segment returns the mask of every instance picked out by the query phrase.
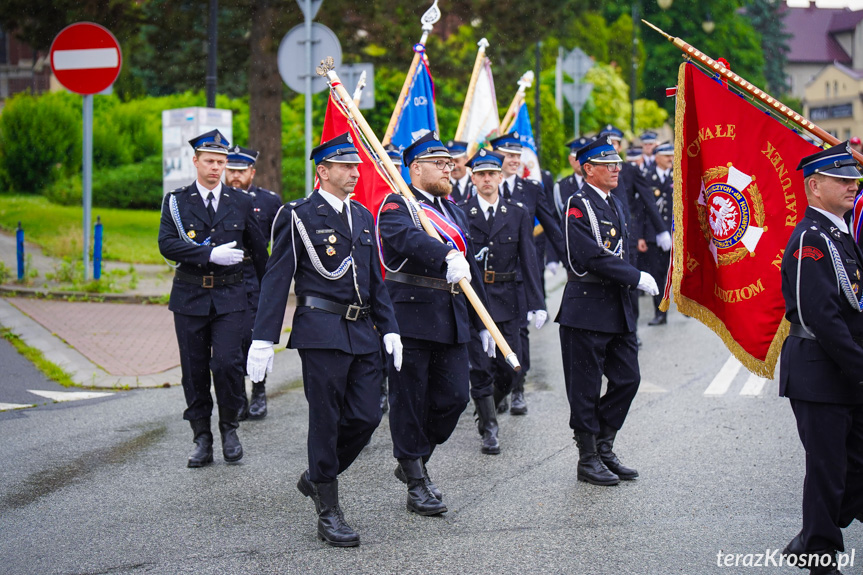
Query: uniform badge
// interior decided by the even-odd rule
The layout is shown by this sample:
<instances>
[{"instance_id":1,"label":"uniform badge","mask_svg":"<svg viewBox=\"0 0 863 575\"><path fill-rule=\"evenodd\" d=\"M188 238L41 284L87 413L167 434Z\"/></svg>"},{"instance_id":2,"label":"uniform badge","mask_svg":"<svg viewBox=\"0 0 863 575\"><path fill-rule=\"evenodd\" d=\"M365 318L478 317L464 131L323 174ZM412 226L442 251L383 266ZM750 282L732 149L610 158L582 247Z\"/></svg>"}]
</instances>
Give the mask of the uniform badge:
<instances>
[{"instance_id":1,"label":"uniform badge","mask_svg":"<svg viewBox=\"0 0 863 575\"><path fill-rule=\"evenodd\" d=\"M835 227L831 227L830 230L831 233L836 240L841 240L841 232Z\"/></svg>"},{"instance_id":2,"label":"uniform badge","mask_svg":"<svg viewBox=\"0 0 863 575\"><path fill-rule=\"evenodd\" d=\"M610 233L611 236L614 237L617 235L617 232L615 228L611 228L609 233Z\"/></svg>"},{"instance_id":3,"label":"uniform badge","mask_svg":"<svg viewBox=\"0 0 863 575\"><path fill-rule=\"evenodd\" d=\"M196 238L196 234L195 230L191 230L187 232L187 236L192 239Z\"/></svg>"},{"instance_id":4,"label":"uniform badge","mask_svg":"<svg viewBox=\"0 0 863 575\"><path fill-rule=\"evenodd\" d=\"M579 218L583 217L583 212L582 212L577 208L570 208L567 213L567 217L572 216L576 216L574 217Z\"/></svg>"},{"instance_id":5,"label":"uniform badge","mask_svg":"<svg viewBox=\"0 0 863 575\"><path fill-rule=\"evenodd\" d=\"M328 238L328 240L331 244L336 243L337 239L335 235L330 235Z\"/></svg>"},{"instance_id":6,"label":"uniform badge","mask_svg":"<svg viewBox=\"0 0 863 575\"><path fill-rule=\"evenodd\" d=\"M477 215L478 211L476 207L472 207L470 211L470 215L473 216Z\"/></svg>"},{"instance_id":7,"label":"uniform badge","mask_svg":"<svg viewBox=\"0 0 863 575\"><path fill-rule=\"evenodd\" d=\"M390 210L395 210L399 209L399 205L397 203L391 202L386 204L385 204L381 210L381 212L389 211Z\"/></svg>"},{"instance_id":8,"label":"uniform badge","mask_svg":"<svg viewBox=\"0 0 863 575\"><path fill-rule=\"evenodd\" d=\"M332 245L328 245L326 248L326 253L328 256L332 256L336 255L336 251L334 247Z\"/></svg>"},{"instance_id":9,"label":"uniform badge","mask_svg":"<svg viewBox=\"0 0 863 575\"><path fill-rule=\"evenodd\" d=\"M606 249L610 249L611 245L611 240L607 239L606 239L603 245Z\"/></svg>"},{"instance_id":10,"label":"uniform badge","mask_svg":"<svg viewBox=\"0 0 863 575\"><path fill-rule=\"evenodd\" d=\"M859 284L857 283L853 283L852 286L853 292L856 294L860 293L859 292Z\"/></svg>"},{"instance_id":11,"label":"uniform badge","mask_svg":"<svg viewBox=\"0 0 863 575\"><path fill-rule=\"evenodd\" d=\"M507 209L505 205L501 205L500 210L502 213L506 213L507 211Z\"/></svg>"},{"instance_id":12,"label":"uniform badge","mask_svg":"<svg viewBox=\"0 0 863 575\"><path fill-rule=\"evenodd\" d=\"M661 195L661 191L657 188L655 188L654 190L654 194L657 198L658 197Z\"/></svg>"},{"instance_id":13,"label":"uniform badge","mask_svg":"<svg viewBox=\"0 0 863 575\"><path fill-rule=\"evenodd\" d=\"M820 260L823 256L823 253L818 249L812 246L804 246L803 249L802 256L800 253L800 249L796 250L793 254L796 259L801 260L806 258L810 258L816 261ZM858 279L859 277L859 270L858 272Z\"/></svg>"},{"instance_id":14,"label":"uniform badge","mask_svg":"<svg viewBox=\"0 0 863 575\"><path fill-rule=\"evenodd\" d=\"M855 271L856 277L859 281L861 278L861 274L859 269Z\"/></svg>"}]
</instances>

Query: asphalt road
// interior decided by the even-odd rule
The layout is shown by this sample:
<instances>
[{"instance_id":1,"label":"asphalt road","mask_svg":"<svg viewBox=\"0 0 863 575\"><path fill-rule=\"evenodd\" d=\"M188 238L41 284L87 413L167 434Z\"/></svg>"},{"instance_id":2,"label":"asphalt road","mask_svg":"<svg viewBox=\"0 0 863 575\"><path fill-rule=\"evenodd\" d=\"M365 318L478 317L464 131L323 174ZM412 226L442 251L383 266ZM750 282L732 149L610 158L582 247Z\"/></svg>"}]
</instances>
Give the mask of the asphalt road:
<instances>
[{"instance_id":1,"label":"asphalt road","mask_svg":"<svg viewBox=\"0 0 863 575\"><path fill-rule=\"evenodd\" d=\"M529 414L524 417L501 416L501 455L481 455L471 410L466 411L451 440L437 450L428 467L451 510L443 517L423 518L405 511L405 487L392 476L394 463L386 418L359 460L340 478L341 503L348 520L361 534L361 547L335 550L316 540L313 504L296 491L296 480L306 466L307 405L297 382L299 361L294 351L279 353L268 418L242 424L239 433L247 454L240 464L227 466L218 453L214 465L196 471L184 465L192 445L190 428L181 418L183 400L180 388L129 391L101 400L65 404L65 408L0 412L0 571L7 574L51 574L488 573L645 574L798 573L793 567L719 567L717 553L756 554L780 550L799 530L804 458L788 401L777 397L777 383L750 380L744 369L737 372L718 338L700 324L673 311L667 327L641 327L643 385L615 448L625 464L638 468L641 478L611 488L576 482L577 451L568 428L568 408L563 387L557 326L553 323L533 334L533 368L528 381ZM855 566L843 572L860 574L863 561L863 525L855 523L845 531L847 551L856 550ZM559 291L550 296L552 315L557 311ZM650 303L642 297L643 323Z\"/></svg>"}]
</instances>

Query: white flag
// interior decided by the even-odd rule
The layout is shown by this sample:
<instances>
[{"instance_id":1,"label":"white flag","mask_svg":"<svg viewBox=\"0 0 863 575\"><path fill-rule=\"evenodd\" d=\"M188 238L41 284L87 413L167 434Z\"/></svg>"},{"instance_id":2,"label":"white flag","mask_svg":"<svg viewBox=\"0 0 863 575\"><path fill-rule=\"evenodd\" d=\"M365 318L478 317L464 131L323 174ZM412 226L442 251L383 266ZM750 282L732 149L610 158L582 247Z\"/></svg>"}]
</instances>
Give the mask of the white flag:
<instances>
[{"instance_id":1,"label":"white flag","mask_svg":"<svg viewBox=\"0 0 863 575\"><path fill-rule=\"evenodd\" d=\"M468 109L464 130L461 136L461 140L470 144L481 144L487 140L497 137L500 127L500 122L491 67L488 58L484 58L478 74L472 100Z\"/></svg>"}]
</instances>

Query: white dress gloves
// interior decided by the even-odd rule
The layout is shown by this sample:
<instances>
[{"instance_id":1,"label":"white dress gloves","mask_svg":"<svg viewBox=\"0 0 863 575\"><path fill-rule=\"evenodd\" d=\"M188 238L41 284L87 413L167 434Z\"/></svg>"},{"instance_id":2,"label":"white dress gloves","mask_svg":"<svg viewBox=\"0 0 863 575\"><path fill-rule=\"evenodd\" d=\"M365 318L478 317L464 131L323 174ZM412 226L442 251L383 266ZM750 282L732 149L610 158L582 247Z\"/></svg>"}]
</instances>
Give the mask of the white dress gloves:
<instances>
[{"instance_id":1,"label":"white dress gloves","mask_svg":"<svg viewBox=\"0 0 863 575\"><path fill-rule=\"evenodd\" d=\"M264 380L266 373L271 373L273 368L274 351L272 342L261 340L253 340L249 352L247 360L246 370L252 382L256 383Z\"/></svg>"},{"instance_id":2,"label":"white dress gloves","mask_svg":"<svg viewBox=\"0 0 863 575\"><path fill-rule=\"evenodd\" d=\"M483 350L487 353L488 357L493 358L496 356L496 345L493 338L489 330L485 329L479 332L479 334L481 339Z\"/></svg>"},{"instance_id":3,"label":"white dress gloves","mask_svg":"<svg viewBox=\"0 0 863 575\"><path fill-rule=\"evenodd\" d=\"M530 322L535 320L535 325L536 329L541 329L546 322L548 317L547 310L536 310L534 311L529 311L527 315L527 321Z\"/></svg>"},{"instance_id":4,"label":"white dress gloves","mask_svg":"<svg viewBox=\"0 0 863 575\"><path fill-rule=\"evenodd\" d=\"M388 333L383 336L383 342L387 353L393 356L393 363L396 371L400 371L402 365L403 349L402 343L399 334L393 333Z\"/></svg>"},{"instance_id":5,"label":"white dress gloves","mask_svg":"<svg viewBox=\"0 0 863 575\"><path fill-rule=\"evenodd\" d=\"M662 250L667 252L671 249L672 245L672 241L670 233L667 231L661 233L656 236L656 243Z\"/></svg>"},{"instance_id":6,"label":"white dress gloves","mask_svg":"<svg viewBox=\"0 0 863 575\"><path fill-rule=\"evenodd\" d=\"M235 249L236 241L234 241L215 247L211 250L209 261L218 265L228 266L240 263L243 259L243 251L239 249Z\"/></svg>"},{"instance_id":7,"label":"white dress gloves","mask_svg":"<svg viewBox=\"0 0 863 575\"><path fill-rule=\"evenodd\" d=\"M464 277L469 283L471 279L470 267L464 255L459 252L446 256L447 269L446 272L446 282L453 284L457 283Z\"/></svg>"},{"instance_id":8,"label":"white dress gloves","mask_svg":"<svg viewBox=\"0 0 863 575\"><path fill-rule=\"evenodd\" d=\"M658 295L659 292L657 284L655 280L649 273L645 272L641 272L637 288L642 290L652 296Z\"/></svg>"}]
</instances>

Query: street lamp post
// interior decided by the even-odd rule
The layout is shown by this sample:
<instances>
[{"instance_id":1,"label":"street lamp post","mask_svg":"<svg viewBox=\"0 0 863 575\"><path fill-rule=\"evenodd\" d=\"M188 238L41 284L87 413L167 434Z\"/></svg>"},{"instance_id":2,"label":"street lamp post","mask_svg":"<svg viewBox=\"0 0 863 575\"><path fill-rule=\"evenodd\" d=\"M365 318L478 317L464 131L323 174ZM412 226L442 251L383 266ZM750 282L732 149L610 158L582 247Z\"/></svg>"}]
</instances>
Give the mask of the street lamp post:
<instances>
[{"instance_id":1,"label":"street lamp post","mask_svg":"<svg viewBox=\"0 0 863 575\"><path fill-rule=\"evenodd\" d=\"M208 28L208 45L206 83L206 99L208 108L215 108L217 67L217 26L218 0L210 0Z\"/></svg>"},{"instance_id":2,"label":"street lamp post","mask_svg":"<svg viewBox=\"0 0 863 575\"><path fill-rule=\"evenodd\" d=\"M638 46L637 25L639 14L639 4L637 1L632 3L632 46L631 69L631 83L630 87L631 109L630 129L634 137L635 131L636 99L637 93L637 86Z\"/></svg>"}]
</instances>

